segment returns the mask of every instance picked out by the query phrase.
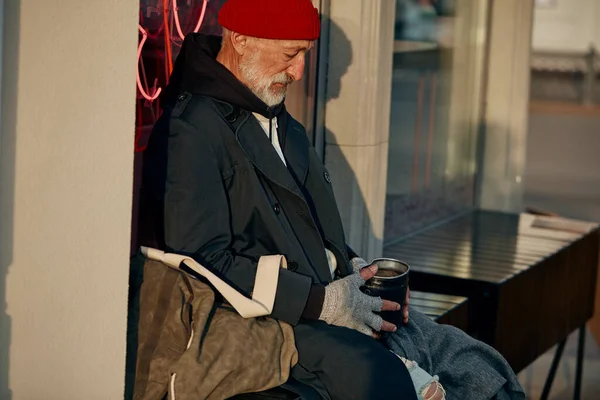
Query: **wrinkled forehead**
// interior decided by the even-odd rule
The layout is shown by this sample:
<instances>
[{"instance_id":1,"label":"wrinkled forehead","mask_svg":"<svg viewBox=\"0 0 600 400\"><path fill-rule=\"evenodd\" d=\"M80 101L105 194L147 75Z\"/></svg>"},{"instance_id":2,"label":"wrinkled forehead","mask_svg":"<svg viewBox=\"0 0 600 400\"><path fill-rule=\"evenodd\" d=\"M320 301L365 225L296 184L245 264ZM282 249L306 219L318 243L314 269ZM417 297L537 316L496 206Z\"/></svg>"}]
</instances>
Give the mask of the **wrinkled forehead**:
<instances>
[{"instance_id":1,"label":"wrinkled forehead","mask_svg":"<svg viewBox=\"0 0 600 400\"><path fill-rule=\"evenodd\" d=\"M273 39L253 38L254 41L257 47L269 51L280 51L297 53L297 52L310 50L314 46L314 41L308 40L279 40Z\"/></svg>"}]
</instances>

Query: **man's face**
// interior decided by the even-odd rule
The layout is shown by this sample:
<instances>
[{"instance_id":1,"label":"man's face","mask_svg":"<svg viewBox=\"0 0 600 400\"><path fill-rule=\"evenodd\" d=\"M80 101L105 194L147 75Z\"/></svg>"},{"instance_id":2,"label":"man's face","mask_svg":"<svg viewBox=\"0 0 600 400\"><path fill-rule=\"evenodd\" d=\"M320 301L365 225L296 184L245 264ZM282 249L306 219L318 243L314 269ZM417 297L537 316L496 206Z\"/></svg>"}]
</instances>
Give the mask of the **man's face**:
<instances>
[{"instance_id":1,"label":"man's face","mask_svg":"<svg viewBox=\"0 0 600 400\"><path fill-rule=\"evenodd\" d=\"M240 61L239 68L245 84L266 104L271 107L280 104L284 100L289 84L302 78L304 70L306 52L311 49L313 42L306 40L275 40L251 38L249 44L249 51L245 52Z\"/></svg>"}]
</instances>

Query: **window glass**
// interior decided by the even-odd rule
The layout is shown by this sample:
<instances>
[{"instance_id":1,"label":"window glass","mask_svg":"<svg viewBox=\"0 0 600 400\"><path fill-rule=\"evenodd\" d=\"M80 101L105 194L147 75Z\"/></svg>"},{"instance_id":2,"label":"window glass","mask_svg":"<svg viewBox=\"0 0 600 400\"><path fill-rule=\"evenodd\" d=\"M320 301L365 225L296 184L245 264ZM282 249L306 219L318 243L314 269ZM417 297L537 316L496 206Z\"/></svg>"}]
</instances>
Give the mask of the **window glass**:
<instances>
[{"instance_id":1,"label":"window glass","mask_svg":"<svg viewBox=\"0 0 600 400\"><path fill-rule=\"evenodd\" d=\"M391 106L386 207L385 241L388 242L430 224L455 215L473 206L476 165L476 141L480 118L482 77L486 36L487 0L397 0Z\"/></svg>"}]
</instances>

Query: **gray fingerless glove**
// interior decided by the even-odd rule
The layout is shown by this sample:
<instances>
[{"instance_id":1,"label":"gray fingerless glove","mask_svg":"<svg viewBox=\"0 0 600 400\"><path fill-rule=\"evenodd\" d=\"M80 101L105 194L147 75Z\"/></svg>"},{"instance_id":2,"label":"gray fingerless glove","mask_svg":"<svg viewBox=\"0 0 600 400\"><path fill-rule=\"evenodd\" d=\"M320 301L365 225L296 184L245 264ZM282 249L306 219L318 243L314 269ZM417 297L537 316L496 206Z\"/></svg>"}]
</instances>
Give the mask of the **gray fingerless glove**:
<instances>
[{"instance_id":1,"label":"gray fingerless glove","mask_svg":"<svg viewBox=\"0 0 600 400\"><path fill-rule=\"evenodd\" d=\"M331 283L325 287L325 296L322 310L319 319L331 325L341 326L356 330L370 336L372 335L372 330L380 331L384 320L374 312L381 311L383 303L382 298L369 296L360 291L360 288L365 282L359 274L355 273Z\"/></svg>"},{"instance_id":2,"label":"gray fingerless glove","mask_svg":"<svg viewBox=\"0 0 600 400\"><path fill-rule=\"evenodd\" d=\"M354 273L359 273L361 269L371 264L368 263L368 262L363 259L359 257L355 257L350 260L350 262Z\"/></svg>"}]
</instances>

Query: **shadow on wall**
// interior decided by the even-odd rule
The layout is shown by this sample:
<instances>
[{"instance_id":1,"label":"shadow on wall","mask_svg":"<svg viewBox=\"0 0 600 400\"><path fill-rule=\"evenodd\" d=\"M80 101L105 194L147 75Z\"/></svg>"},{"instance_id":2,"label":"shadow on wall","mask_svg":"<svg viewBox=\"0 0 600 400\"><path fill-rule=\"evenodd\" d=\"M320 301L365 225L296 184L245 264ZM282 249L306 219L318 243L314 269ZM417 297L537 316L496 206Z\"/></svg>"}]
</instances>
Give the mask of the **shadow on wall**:
<instances>
[{"instance_id":1,"label":"shadow on wall","mask_svg":"<svg viewBox=\"0 0 600 400\"><path fill-rule=\"evenodd\" d=\"M3 5L2 40L2 80L1 85L2 93L0 122L1 120L0 141L0 398L4 400L10 400L12 396L9 386L9 362L11 338L12 333L11 320L8 314L7 279L9 268L13 260L13 243L15 172L17 99L19 32L19 19L20 2L16 0L6 0Z\"/></svg>"},{"instance_id":2,"label":"shadow on wall","mask_svg":"<svg viewBox=\"0 0 600 400\"><path fill-rule=\"evenodd\" d=\"M369 254L363 246L367 237L374 236L373 225L368 212L366 202L361 190L355 173L338 143L337 138L343 138L344 132L333 132L325 125L325 162L332 175L332 182L341 217L344 225L347 242L353 250L363 258L381 256ZM336 58L329 62L326 87L326 102L339 98L342 86L342 80L353 60L353 51L352 44L342 29L333 21L329 20L329 56ZM359 236L348 230L353 228L364 229ZM368 223L352 222L358 218L368 218Z\"/></svg>"}]
</instances>

